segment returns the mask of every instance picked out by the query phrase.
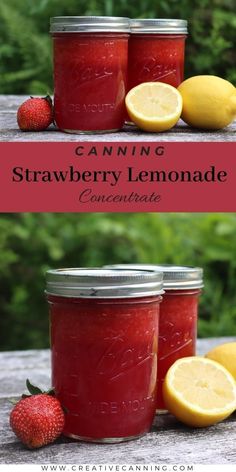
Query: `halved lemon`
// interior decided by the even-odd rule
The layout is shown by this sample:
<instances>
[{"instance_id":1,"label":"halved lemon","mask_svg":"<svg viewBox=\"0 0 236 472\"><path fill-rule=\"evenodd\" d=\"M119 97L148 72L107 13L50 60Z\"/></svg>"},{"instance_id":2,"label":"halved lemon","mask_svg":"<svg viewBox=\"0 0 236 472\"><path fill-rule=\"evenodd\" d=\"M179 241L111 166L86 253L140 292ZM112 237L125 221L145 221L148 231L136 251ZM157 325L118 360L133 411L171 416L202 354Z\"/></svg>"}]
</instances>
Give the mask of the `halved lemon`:
<instances>
[{"instance_id":1,"label":"halved lemon","mask_svg":"<svg viewBox=\"0 0 236 472\"><path fill-rule=\"evenodd\" d=\"M127 95L125 100L128 113L132 121L140 128L146 131L153 132L162 132L171 129L176 124L180 117L182 110L182 97L177 89L167 84L159 82L147 82L139 85L130 90Z\"/></svg>"},{"instance_id":2,"label":"halved lemon","mask_svg":"<svg viewBox=\"0 0 236 472\"><path fill-rule=\"evenodd\" d=\"M181 421L189 426L200 427L209 426L225 419L236 409L236 384L234 379L230 373L221 365L217 362L204 358L195 356L183 358L178 360L171 366L166 375L163 387L163 394L165 403L169 411Z\"/></svg>"}]
</instances>

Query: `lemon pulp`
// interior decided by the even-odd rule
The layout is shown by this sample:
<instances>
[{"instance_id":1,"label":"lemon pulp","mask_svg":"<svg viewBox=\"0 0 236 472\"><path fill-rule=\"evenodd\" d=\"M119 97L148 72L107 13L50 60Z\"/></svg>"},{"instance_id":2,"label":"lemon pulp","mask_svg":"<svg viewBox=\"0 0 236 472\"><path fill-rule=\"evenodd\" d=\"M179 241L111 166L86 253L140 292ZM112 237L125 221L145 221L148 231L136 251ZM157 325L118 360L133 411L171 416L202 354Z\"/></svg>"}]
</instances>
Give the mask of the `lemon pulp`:
<instances>
[{"instance_id":1,"label":"lemon pulp","mask_svg":"<svg viewBox=\"0 0 236 472\"><path fill-rule=\"evenodd\" d=\"M126 107L129 115L133 122L140 128L146 131L155 132L161 132L172 128L177 122L181 114L182 108L182 100L181 95L173 86L159 82L147 82L139 85L130 90L126 97Z\"/></svg>"},{"instance_id":2,"label":"lemon pulp","mask_svg":"<svg viewBox=\"0 0 236 472\"><path fill-rule=\"evenodd\" d=\"M179 420L191 426L201 427L210 425L218 422L228 417L236 408L236 384L230 373L222 366L218 363L209 359L198 357L188 357L177 360L170 368L166 376L163 387L163 394L165 402L169 411L175 415Z\"/></svg>"}]
</instances>

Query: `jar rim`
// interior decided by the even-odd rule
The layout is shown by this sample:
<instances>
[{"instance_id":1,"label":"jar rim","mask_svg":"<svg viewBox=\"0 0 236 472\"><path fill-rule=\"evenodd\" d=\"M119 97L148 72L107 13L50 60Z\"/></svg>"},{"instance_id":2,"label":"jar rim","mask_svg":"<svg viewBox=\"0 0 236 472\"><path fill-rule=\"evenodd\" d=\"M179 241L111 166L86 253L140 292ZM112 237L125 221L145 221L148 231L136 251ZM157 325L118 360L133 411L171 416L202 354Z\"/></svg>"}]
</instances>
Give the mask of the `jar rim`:
<instances>
[{"instance_id":1,"label":"jar rim","mask_svg":"<svg viewBox=\"0 0 236 472\"><path fill-rule=\"evenodd\" d=\"M181 19L159 19L130 19L130 29L132 34L184 34L188 34L188 21Z\"/></svg>"},{"instance_id":2,"label":"jar rim","mask_svg":"<svg viewBox=\"0 0 236 472\"><path fill-rule=\"evenodd\" d=\"M132 298L161 295L164 292L163 287L163 273L159 271L147 270L137 271L139 270L131 270L96 268L65 268L61 269L54 269L46 271L46 295L55 295L63 297L82 298Z\"/></svg>"},{"instance_id":3,"label":"jar rim","mask_svg":"<svg viewBox=\"0 0 236 472\"><path fill-rule=\"evenodd\" d=\"M96 16L59 16L50 18L50 33L70 33L79 32L83 33L92 32L111 32L126 33L130 33L130 19L125 17Z\"/></svg>"},{"instance_id":4,"label":"jar rim","mask_svg":"<svg viewBox=\"0 0 236 472\"><path fill-rule=\"evenodd\" d=\"M201 267L185 266L180 266L168 264L119 264L115 265L110 265L104 266L107 268L133 270L155 270L163 272L163 286L164 290L183 290L203 288L204 287L203 278L203 270Z\"/></svg>"}]
</instances>

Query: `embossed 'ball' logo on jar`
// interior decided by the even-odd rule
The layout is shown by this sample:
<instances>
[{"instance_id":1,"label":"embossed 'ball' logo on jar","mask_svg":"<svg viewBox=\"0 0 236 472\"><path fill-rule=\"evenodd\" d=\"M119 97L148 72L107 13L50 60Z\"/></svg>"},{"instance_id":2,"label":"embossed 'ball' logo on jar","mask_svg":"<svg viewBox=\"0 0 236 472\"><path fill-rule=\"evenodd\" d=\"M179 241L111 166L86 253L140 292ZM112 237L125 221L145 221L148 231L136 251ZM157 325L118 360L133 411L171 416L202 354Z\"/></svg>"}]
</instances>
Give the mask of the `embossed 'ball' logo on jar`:
<instances>
[{"instance_id":1,"label":"embossed 'ball' logo on jar","mask_svg":"<svg viewBox=\"0 0 236 472\"><path fill-rule=\"evenodd\" d=\"M119 336L112 338L107 338L104 340L107 344L107 347L99 359L95 368L97 374L111 377L110 380L114 380L124 375L128 374L130 370L135 368L143 364L152 359L155 353L153 351L153 340L150 341L142 346L132 347L127 347L127 340L123 339L123 338Z\"/></svg>"},{"instance_id":2,"label":"embossed 'ball' logo on jar","mask_svg":"<svg viewBox=\"0 0 236 472\"><path fill-rule=\"evenodd\" d=\"M71 64L70 70L71 76L70 80L71 80L75 88L80 87L81 85L96 81L100 79L111 77L113 74L111 63L111 58L107 57L100 58L100 63L92 65L88 65L88 58L80 58L80 62L76 62Z\"/></svg>"},{"instance_id":3,"label":"embossed 'ball' logo on jar","mask_svg":"<svg viewBox=\"0 0 236 472\"><path fill-rule=\"evenodd\" d=\"M193 334L191 329L187 329L183 330L177 329L174 323L166 321L168 322L163 323L161 331L159 338L159 343L163 346L168 343L168 353L164 352L162 356L161 356L159 360L163 360L171 356L184 348L189 345L192 345L193 341ZM190 320L190 327L191 323L192 318Z\"/></svg>"},{"instance_id":4,"label":"embossed 'ball' logo on jar","mask_svg":"<svg viewBox=\"0 0 236 472\"><path fill-rule=\"evenodd\" d=\"M165 79L172 75L176 76L177 70L176 71L176 66L174 63L166 64L162 64L157 58L151 57L150 57L143 63L136 67L141 70L140 71L138 79L140 81L146 81L147 79L147 74L148 76L148 80L151 81L151 80L156 81Z\"/></svg>"}]
</instances>

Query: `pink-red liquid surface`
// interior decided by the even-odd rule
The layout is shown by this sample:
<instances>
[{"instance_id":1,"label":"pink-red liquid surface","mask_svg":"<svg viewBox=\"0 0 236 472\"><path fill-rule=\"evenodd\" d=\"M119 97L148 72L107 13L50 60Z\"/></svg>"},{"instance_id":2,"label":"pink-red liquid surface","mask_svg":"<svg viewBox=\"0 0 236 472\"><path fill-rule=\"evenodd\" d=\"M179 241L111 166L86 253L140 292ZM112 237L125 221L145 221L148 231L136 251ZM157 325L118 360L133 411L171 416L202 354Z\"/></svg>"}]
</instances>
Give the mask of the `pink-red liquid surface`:
<instances>
[{"instance_id":1,"label":"pink-red liquid surface","mask_svg":"<svg viewBox=\"0 0 236 472\"><path fill-rule=\"evenodd\" d=\"M185 35L179 35L143 34L132 34L129 41L129 55L128 78L128 88L129 90L140 83L158 81L166 83L178 88L184 77Z\"/></svg>"},{"instance_id":2,"label":"pink-red liquid surface","mask_svg":"<svg viewBox=\"0 0 236 472\"><path fill-rule=\"evenodd\" d=\"M166 374L171 365L179 358L195 355L196 347L197 328L198 302L200 290L191 290L173 291L167 290L164 294L160 309L159 336L158 343L159 343L158 356L158 376L157 399L157 409L166 409L163 398L162 391L163 382Z\"/></svg>"},{"instance_id":3,"label":"pink-red liquid surface","mask_svg":"<svg viewBox=\"0 0 236 472\"><path fill-rule=\"evenodd\" d=\"M140 435L150 430L156 408L157 350L159 304L161 297L154 297L134 299L69 299L49 296L51 324L52 372L52 382L57 396L67 411L64 435L94 440L100 440L108 438L127 438Z\"/></svg>"},{"instance_id":4,"label":"pink-red liquid surface","mask_svg":"<svg viewBox=\"0 0 236 472\"><path fill-rule=\"evenodd\" d=\"M56 123L60 129L70 131L108 131L122 128L125 116L125 105L124 101L127 88L128 35L120 33L58 33L53 35L54 41L54 86L55 90L54 99Z\"/></svg>"}]
</instances>

